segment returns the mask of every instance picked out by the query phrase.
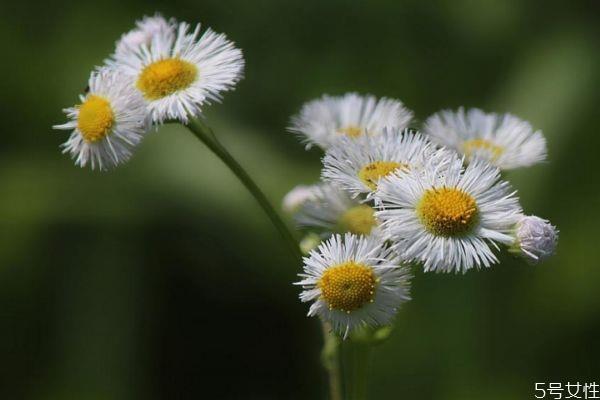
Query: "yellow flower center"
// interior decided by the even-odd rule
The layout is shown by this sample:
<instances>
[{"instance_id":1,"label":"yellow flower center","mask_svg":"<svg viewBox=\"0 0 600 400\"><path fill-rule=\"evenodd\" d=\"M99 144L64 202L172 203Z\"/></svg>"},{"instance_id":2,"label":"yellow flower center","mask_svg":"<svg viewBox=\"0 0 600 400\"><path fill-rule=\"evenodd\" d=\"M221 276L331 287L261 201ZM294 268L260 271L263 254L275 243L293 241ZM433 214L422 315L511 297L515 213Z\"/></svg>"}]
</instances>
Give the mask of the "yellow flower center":
<instances>
[{"instance_id":1,"label":"yellow flower center","mask_svg":"<svg viewBox=\"0 0 600 400\"><path fill-rule=\"evenodd\" d=\"M490 158L493 160L497 159L502 154L504 150L501 146L496 145L490 141L483 139L471 139L473 140L468 140L463 143L463 150L464 154L470 157L475 153L482 150L487 152L490 154Z\"/></svg>"},{"instance_id":2,"label":"yellow flower center","mask_svg":"<svg viewBox=\"0 0 600 400\"><path fill-rule=\"evenodd\" d=\"M363 131L363 129L357 126L353 125L351 125L344 127L337 130L338 133L341 134L354 138L355 138L362 135Z\"/></svg>"},{"instance_id":3,"label":"yellow flower center","mask_svg":"<svg viewBox=\"0 0 600 400\"><path fill-rule=\"evenodd\" d=\"M374 214L373 208L365 204L361 204L353 207L349 209L341 216L339 224L342 231L357 234L368 235L377 223Z\"/></svg>"},{"instance_id":4,"label":"yellow flower center","mask_svg":"<svg viewBox=\"0 0 600 400\"><path fill-rule=\"evenodd\" d=\"M408 165L392 161L375 161L365 166L359 171L358 176L361 180L366 185L372 190L376 190L379 179L390 174L399 169L403 169L404 170L408 169Z\"/></svg>"},{"instance_id":5,"label":"yellow flower center","mask_svg":"<svg viewBox=\"0 0 600 400\"><path fill-rule=\"evenodd\" d=\"M79 111L77 123L78 130L83 138L86 142L95 142L107 136L110 132L115 121L114 114L109 101L102 97L94 95L90 95L79 107Z\"/></svg>"},{"instance_id":6,"label":"yellow flower center","mask_svg":"<svg viewBox=\"0 0 600 400\"><path fill-rule=\"evenodd\" d=\"M376 277L371 267L353 261L349 261L326 269L317 284L321 292L322 299L328 304L330 310L336 310L349 313L354 310L358 309L368 303L373 302L377 283Z\"/></svg>"},{"instance_id":7,"label":"yellow flower center","mask_svg":"<svg viewBox=\"0 0 600 400\"><path fill-rule=\"evenodd\" d=\"M136 86L143 94L146 99L155 100L162 98L189 87L196 79L198 74L198 68L192 63L176 58L169 58L152 63L146 66L139 75Z\"/></svg>"},{"instance_id":8,"label":"yellow flower center","mask_svg":"<svg viewBox=\"0 0 600 400\"><path fill-rule=\"evenodd\" d=\"M431 189L427 190L421 199L417 207L417 213L427 230L435 235L448 237L461 235L469 232L477 221L478 217L478 208L476 202L472 196L458 189L452 188L443 188L439 189Z\"/></svg>"}]
</instances>

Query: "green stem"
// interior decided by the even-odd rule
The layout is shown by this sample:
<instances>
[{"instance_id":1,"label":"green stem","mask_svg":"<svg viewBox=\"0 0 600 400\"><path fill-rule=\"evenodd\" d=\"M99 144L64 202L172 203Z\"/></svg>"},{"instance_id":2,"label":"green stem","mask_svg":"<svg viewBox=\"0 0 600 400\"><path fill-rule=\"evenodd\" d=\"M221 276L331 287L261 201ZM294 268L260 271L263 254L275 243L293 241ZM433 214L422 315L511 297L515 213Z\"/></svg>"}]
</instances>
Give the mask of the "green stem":
<instances>
[{"instance_id":1,"label":"green stem","mask_svg":"<svg viewBox=\"0 0 600 400\"><path fill-rule=\"evenodd\" d=\"M331 330L331 325L325 321L321 321L322 325L324 342L322 352L322 362L324 367L328 373L329 378L330 400L343 400L342 394L340 362L340 339Z\"/></svg>"},{"instance_id":2,"label":"green stem","mask_svg":"<svg viewBox=\"0 0 600 400\"><path fill-rule=\"evenodd\" d=\"M213 152L230 169L253 196L267 215L280 234L288 244L291 251L296 258L301 259L302 257L297 241L291 233L288 228L262 191L245 170L216 138L211 128L198 119L191 119L185 126Z\"/></svg>"},{"instance_id":3,"label":"green stem","mask_svg":"<svg viewBox=\"0 0 600 400\"><path fill-rule=\"evenodd\" d=\"M287 243L292 253L296 258L301 259L302 257L298 243L286 225L272 206L262 191L243 168L217 139L211 128L201 121L194 119L184 125L210 149L237 177L253 196L265 212L273 224ZM330 400L343 400L342 394L341 381L342 377L340 369L340 339L331 332L331 328L328 323L323 322L324 343L322 357L324 366L327 371L329 376Z\"/></svg>"},{"instance_id":4,"label":"green stem","mask_svg":"<svg viewBox=\"0 0 600 400\"><path fill-rule=\"evenodd\" d=\"M346 400L367 400L367 380L369 359L371 348L371 344L366 342L350 339L343 342L343 373L344 375Z\"/></svg>"}]
</instances>

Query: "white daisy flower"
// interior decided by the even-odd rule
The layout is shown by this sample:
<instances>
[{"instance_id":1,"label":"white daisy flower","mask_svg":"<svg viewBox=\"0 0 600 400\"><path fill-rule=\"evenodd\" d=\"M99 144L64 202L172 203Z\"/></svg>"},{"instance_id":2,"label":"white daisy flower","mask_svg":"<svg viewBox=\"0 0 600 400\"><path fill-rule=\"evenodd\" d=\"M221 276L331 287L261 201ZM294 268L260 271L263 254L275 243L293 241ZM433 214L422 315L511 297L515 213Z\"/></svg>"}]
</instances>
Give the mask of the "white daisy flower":
<instances>
[{"instance_id":1,"label":"white daisy flower","mask_svg":"<svg viewBox=\"0 0 600 400\"><path fill-rule=\"evenodd\" d=\"M376 190L379 180L384 177L396 173L422 169L426 163L435 162L442 162L452 154L445 150L437 150L425 137L418 133L412 133L407 130L403 132L397 129L385 129L383 133L377 136L365 135L357 139L343 138L326 152L323 162L322 179L346 190L354 196L361 194L370 194Z\"/></svg>"},{"instance_id":2,"label":"white daisy flower","mask_svg":"<svg viewBox=\"0 0 600 400\"><path fill-rule=\"evenodd\" d=\"M355 138L365 134L376 135L382 132L385 127L402 129L407 128L414 114L398 100L384 98L378 99L372 95L362 96L355 93L349 93L342 96L333 97L327 95L307 103L303 106L299 114L292 118L292 126L288 130L299 135L308 149L316 145L326 150L339 138L344 136Z\"/></svg>"},{"instance_id":3,"label":"white daisy flower","mask_svg":"<svg viewBox=\"0 0 600 400\"><path fill-rule=\"evenodd\" d=\"M200 23L191 34L187 23L179 23L176 35L172 35L167 32L153 35L150 46L142 45L139 51L129 52L118 60L116 67L134 81L136 88L140 91L147 102L150 115L154 123L161 123L169 119L175 119L186 123L189 119L200 115L203 104L222 99L220 93L231 89L241 79L244 65L242 53L224 34L218 34L209 29L200 36Z\"/></svg>"},{"instance_id":4,"label":"white daisy flower","mask_svg":"<svg viewBox=\"0 0 600 400\"><path fill-rule=\"evenodd\" d=\"M139 51L142 46L151 46L152 41L154 36L160 36L169 41L173 41L176 33L176 23L174 19L166 20L161 14L156 14L152 17L144 16L142 20L136 22L136 28L122 35L116 44L115 52L111 59L107 61L110 64L114 64L127 58L132 53Z\"/></svg>"},{"instance_id":5,"label":"white daisy flower","mask_svg":"<svg viewBox=\"0 0 600 400\"><path fill-rule=\"evenodd\" d=\"M380 181L376 196L382 209L375 214L381 223L385 237L393 241L395 249L404 260L423 262L425 271L464 272L474 267L489 266L498 261L490 246L498 248L497 243L510 244L514 241L512 231L521 211L518 200L507 182L499 181L499 170L483 160L474 161L463 169L462 160L455 156L452 161L445 165L428 167L422 171L409 171L401 177L395 175Z\"/></svg>"},{"instance_id":6,"label":"white daisy flower","mask_svg":"<svg viewBox=\"0 0 600 400\"><path fill-rule=\"evenodd\" d=\"M531 264L535 264L544 260L554 254L558 239L558 231L556 227L552 225L549 221L535 216L521 216L516 227L516 241L513 250L519 253Z\"/></svg>"},{"instance_id":7,"label":"white daisy flower","mask_svg":"<svg viewBox=\"0 0 600 400\"><path fill-rule=\"evenodd\" d=\"M303 204L308 200L314 197L314 191L317 185L298 185L285 195L282 201L282 208L286 213L293 214L298 211Z\"/></svg>"},{"instance_id":8,"label":"white daisy flower","mask_svg":"<svg viewBox=\"0 0 600 400\"><path fill-rule=\"evenodd\" d=\"M411 277L408 268L401 265L392 251L376 238L347 234L343 236L335 235L311 252L304 260L304 273L298 275L303 279L296 285L301 285L304 289L299 298L304 302L313 302L308 313L309 316L319 315L323 320L330 322L334 331L346 337L356 328L366 325L377 326L389 324L401 304L409 299L409 281Z\"/></svg>"},{"instance_id":9,"label":"white daisy flower","mask_svg":"<svg viewBox=\"0 0 600 400\"><path fill-rule=\"evenodd\" d=\"M424 132L430 136L433 141L453 149L468 159L481 158L504 170L533 165L545 160L547 152L545 139L541 131L534 131L530 124L510 114L504 114L486 113L478 109L471 109L466 112L461 108L456 112L448 110L442 111L429 117L425 123Z\"/></svg>"},{"instance_id":10,"label":"white daisy flower","mask_svg":"<svg viewBox=\"0 0 600 400\"><path fill-rule=\"evenodd\" d=\"M312 197L304 202L294 217L296 222L300 227L307 228L315 228L323 230L327 233L337 232L342 233L348 232L360 235L376 234L378 232L375 211L370 205L362 203L353 199L345 192L330 184L320 184L313 187L312 192Z\"/></svg>"},{"instance_id":11,"label":"white daisy flower","mask_svg":"<svg viewBox=\"0 0 600 400\"><path fill-rule=\"evenodd\" d=\"M64 153L69 153L75 160L76 165L83 167L89 163L93 169L98 168L102 170L110 168L126 161L131 157L133 148L140 143L148 128L145 102L141 96L132 86L130 81L114 71L107 69L92 72L89 81L89 93L80 96L81 104L64 110L71 121L61 125L56 125L52 128L73 131L68 140L62 145Z\"/></svg>"}]
</instances>

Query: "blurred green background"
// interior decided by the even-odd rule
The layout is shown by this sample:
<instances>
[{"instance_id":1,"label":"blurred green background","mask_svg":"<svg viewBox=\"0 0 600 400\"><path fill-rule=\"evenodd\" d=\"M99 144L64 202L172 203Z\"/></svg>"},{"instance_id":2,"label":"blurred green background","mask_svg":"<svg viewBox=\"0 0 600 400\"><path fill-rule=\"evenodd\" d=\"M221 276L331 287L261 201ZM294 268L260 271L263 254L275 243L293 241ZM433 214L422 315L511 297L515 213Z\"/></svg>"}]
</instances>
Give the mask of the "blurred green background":
<instances>
[{"instance_id":1,"label":"blurred green background","mask_svg":"<svg viewBox=\"0 0 600 400\"><path fill-rule=\"evenodd\" d=\"M112 0L88 2L62 0L51 2L4 2L0 5L2 137L0 148L0 399L317 399L326 397L325 377L319 365L320 332L317 320L305 318L307 307L297 301L298 289L291 285L300 269L253 200L216 158L182 128L164 127L149 136L129 164L106 174L78 168L57 148L68 136L50 127L66 120L60 109L75 103L92 69L112 51L115 40L143 15L158 12L190 22L201 22L229 35L246 53L246 78L219 104L207 109L208 121L276 203L296 184L316 181L320 170L319 151L305 152L294 136L284 132L290 117L306 101L324 93L337 94L352 91L400 98L422 120L440 108L463 106L513 112L544 131L549 145L549 163L509 173L527 211L550 219L562 230L557 256L536 268L507 256L494 268L461 276L415 273L413 299L400 312L392 338L375 351L369 389L372 399L533 399L535 382L600 381L600 295L598 290L600 279L600 183L598 179L600 51L599 2L498 0L375 1L177 0L166 1Z\"/></svg>"}]
</instances>

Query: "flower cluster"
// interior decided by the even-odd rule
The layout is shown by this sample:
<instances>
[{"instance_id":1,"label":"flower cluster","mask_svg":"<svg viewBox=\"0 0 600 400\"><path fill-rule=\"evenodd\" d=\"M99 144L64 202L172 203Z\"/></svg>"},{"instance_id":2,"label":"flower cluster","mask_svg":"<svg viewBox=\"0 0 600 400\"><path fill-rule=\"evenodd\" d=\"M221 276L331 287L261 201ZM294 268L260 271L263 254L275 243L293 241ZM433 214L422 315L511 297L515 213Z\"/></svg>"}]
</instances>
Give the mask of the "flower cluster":
<instances>
[{"instance_id":1,"label":"flower cluster","mask_svg":"<svg viewBox=\"0 0 600 400\"><path fill-rule=\"evenodd\" d=\"M220 101L222 92L232 89L242 76L244 65L242 53L225 35L216 33L209 28L202 33L200 23L192 29L187 23L168 20L159 15L138 20L134 29L122 35L116 44L114 53L106 60L104 65L96 68L91 74L87 92L80 97L80 104L64 110L70 121L54 128L72 131L71 136L63 145L64 152L69 153L81 167L89 164L92 168L109 169L129 159L133 150L141 141L152 126L171 120L187 123L190 119L201 115L203 106L213 101Z\"/></svg>"},{"instance_id":2,"label":"flower cluster","mask_svg":"<svg viewBox=\"0 0 600 400\"><path fill-rule=\"evenodd\" d=\"M314 242L304 260L301 301L313 302L308 315L317 315L329 322L335 331L345 336L361 325L377 326L389 323L401 304L409 298L409 265L420 264L425 272L460 272L487 267L498 262L497 253L504 246L534 264L554 253L558 231L547 221L537 217L524 215L515 191L500 173L504 170L534 165L546 159L546 142L541 132L533 129L530 124L510 114L486 113L478 109L440 112L429 117L423 125L421 134L412 124L413 113L397 100L350 93L339 97L324 96L305 105L297 116L293 117L290 131L300 136L308 148L316 144L323 150L321 182L314 185L296 187L285 199L285 208L309 238L318 237L322 243Z\"/></svg>"},{"instance_id":3,"label":"flower cluster","mask_svg":"<svg viewBox=\"0 0 600 400\"><path fill-rule=\"evenodd\" d=\"M351 93L342 96L325 96L305 104L297 116L293 117L289 131L299 136L307 149L315 146L323 150L321 181L313 185L296 187L285 197L283 206L306 235L300 246L305 253L301 300L312 303L308 315L318 315L329 323L335 331L346 336L357 327L388 325L403 302L409 299L410 264L419 264L425 272L463 272L490 266L498 262L497 254L503 246L534 265L554 254L559 231L547 221L535 216L525 216L514 190L502 177L502 171L536 164L546 160L546 139L528 123L510 114L486 113L478 109L439 112L426 119L420 132L415 128L413 113L398 100ZM233 89L242 76L244 65L242 53L226 36L207 29L155 15L144 18L116 42L114 53L91 73L86 91L76 106L64 110L69 121L54 128L72 132L62 148L82 167L108 169L126 161L151 128L169 121L178 121L191 127L205 105L220 100L223 92ZM215 150L234 172L241 169L223 147L211 141ZM275 222L281 222L265 200L259 201ZM247 183L250 178L238 172L238 177ZM289 235L282 222L277 227Z\"/></svg>"}]
</instances>

